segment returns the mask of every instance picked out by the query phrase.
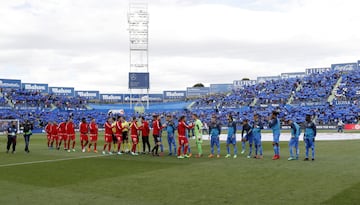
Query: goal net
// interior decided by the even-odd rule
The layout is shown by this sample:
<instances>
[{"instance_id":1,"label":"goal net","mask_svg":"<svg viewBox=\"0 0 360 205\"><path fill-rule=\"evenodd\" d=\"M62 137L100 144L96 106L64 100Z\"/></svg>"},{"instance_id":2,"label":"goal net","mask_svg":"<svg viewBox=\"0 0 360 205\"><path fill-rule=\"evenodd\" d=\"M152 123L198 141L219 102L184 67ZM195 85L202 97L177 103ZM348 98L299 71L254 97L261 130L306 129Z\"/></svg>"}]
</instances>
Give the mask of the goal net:
<instances>
[{"instance_id":1,"label":"goal net","mask_svg":"<svg viewBox=\"0 0 360 205\"><path fill-rule=\"evenodd\" d=\"M17 125L18 133L19 135L20 131L20 123L18 119L0 119L0 134L3 134L1 135L5 134L5 131L6 133L8 127L10 126L13 121L15 121Z\"/></svg>"},{"instance_id":2,"label":"goal net","mask_svg":"<svg viewBox=\"0 0 360 205\"><path fill-rule=\"evenodd\" d=\"M138 114L144 114L145 113L145 109L144 105L140 102L137 102L134 107L134 112Z\"/></svg>"}]
</instances>

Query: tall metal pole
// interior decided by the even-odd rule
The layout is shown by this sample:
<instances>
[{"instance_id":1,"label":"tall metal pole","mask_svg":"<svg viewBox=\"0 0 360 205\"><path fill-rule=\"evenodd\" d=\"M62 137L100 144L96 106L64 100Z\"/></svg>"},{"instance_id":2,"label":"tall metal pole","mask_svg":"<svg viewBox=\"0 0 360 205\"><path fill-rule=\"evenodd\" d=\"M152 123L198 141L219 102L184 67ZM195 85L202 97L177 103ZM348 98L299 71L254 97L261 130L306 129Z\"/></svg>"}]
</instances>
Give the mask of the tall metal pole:
<instances>
[{"instance_id":1,"label":"tall metal pole","mask_svg":"<svg viewBox=\"0 0 360 205\"><path fill-rule=\"evenodd\" d=\"M149 23L148 4L148 0L129 0L128 22L129 24L129 37L130 43L129 47L130 67L130 72L149 72L148 59L148 35ZM132 105L132 100L130 96L130 109ZM149 100L147 100L147 108L149 108ZM146 92L149 94L149 87ZM133 92L129 87L131 93Z\"/></svg>"}]
</instances>

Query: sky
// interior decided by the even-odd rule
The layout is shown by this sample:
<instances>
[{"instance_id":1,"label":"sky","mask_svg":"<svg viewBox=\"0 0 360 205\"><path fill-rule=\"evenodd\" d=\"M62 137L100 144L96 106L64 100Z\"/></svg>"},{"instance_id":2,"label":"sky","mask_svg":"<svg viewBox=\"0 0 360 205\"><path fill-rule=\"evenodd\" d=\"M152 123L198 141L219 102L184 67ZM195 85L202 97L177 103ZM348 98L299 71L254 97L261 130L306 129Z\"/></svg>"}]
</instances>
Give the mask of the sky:
<instances>
[{"instance_id":1,"label":"sky","mask_svg":"<svg viewBox=\"0 0 360 205\"><path fill-rule=\"evenodd\" d=\"M333 63L346 63L360 61L360 1L356 0L184 0L149 0L149 65L151 93L160 93L164 90L183 90L197 83L228 83L245 78L255 79L259 76L270 76L279 75L284 72L304 72L306 68L319 67L328 67ZM129 1L111 0L0 0L0 78L20 79L24 82L39 83L47 83L51 86L75 87L76 90L98 90L102 93L128 93L129 51L129 38L127 16Z\"/></svg>"}]
</instances>

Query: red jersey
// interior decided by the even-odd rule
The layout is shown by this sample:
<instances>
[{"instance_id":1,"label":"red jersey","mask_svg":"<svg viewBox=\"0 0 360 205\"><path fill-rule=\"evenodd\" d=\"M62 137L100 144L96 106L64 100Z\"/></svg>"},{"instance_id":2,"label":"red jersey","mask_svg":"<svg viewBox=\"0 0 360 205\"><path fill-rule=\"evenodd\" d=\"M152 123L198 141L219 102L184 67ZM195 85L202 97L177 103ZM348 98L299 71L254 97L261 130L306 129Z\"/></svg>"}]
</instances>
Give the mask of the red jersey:
<instances>
[{"instance_id":1,"label":"red jersey","mask_svg":"<svg viewBox=\"0 0 360 205\"><path fill-rule=\"evenodd\" d=\"M88 124L86 123L80 122L79 126L79 130L81 134L87 134L89 129L88 128Z\"/></svg>"},{"instance_id":2,"label":"red jersey","mask_svg":"<svg viewBox=\"0 0 360 205\"><path fill-rule=\"evenodd\" d=\"M89 124L90 134L95 135L99 134L98 133L98 127L96 123L91 123Z\"/></svg>"},{"instance_id":3,"label":"red jersey","mask_svg":"<svg viewBox=\"0 0 360 205\"><path fill-rule=\"evenodd\" d=\"M115 134L121 136L122 134L122 132L124 128L122 126L122 122L121 121L117 121L115 125L116 131L115 133L117 133Z\"/></svg>"},{"instance_id":4,"label":"red jersey","mask_svg":"<svg viewBox=\"0 0 360 205\"><path fill-rule=\"evenodd\" d=\"M190 129L194 126L190 126L185 123L186 122L180 121L178 124L178 135L181 136L185 136L186 134L186 129Z\"/></svg>"},{"instance_id":5,"label":"red jersey","mask_svg":"<svg viewBox=\"0 0 360 205\"><path fill-rule=\"evenodd\" d=\"M61 122L58 126L58 129L59 133L64 134L66 134L66 123L65 122Z\"/></svg>"},{"instance_id":6,"label":"red jersey","mask_svg":"<svg viewBox=\"0 0 360 205\"><path fill-rule=\"evenodd\" d=\"M142 136L146 137L149 136L150 128L149 127L149 123L147 121L143 121L143 124L141 128L142 134Z\"/></svg>"},{"instance_id":7,"label":"red jersey","mask_svg":"<svg viewBox=\"0 0 360 205\"><path fill-rule=\"evenodd\" d=\"M111 124L107 122L106 122L104 126L105 128L105 136L112 136L113 133L112 128L113 128Z\"/></svg>"},{"instance_id":8,"label":"red jersey","mask_svg":"<svg viewBox=\"0 0 360 205\"><path fill-rule=\"evenodd\" d=\"M49 135L51 134L52 129L52 125L48 123L45 128L45 132Z\"/></svg>"},{"instance_id":9,"label":"red jersey","mask_svg":"<svg viewBox=\"0 0 360 205\"><path fill-rule=\"evenodd\" d=\"M55 135L54 136L58 134L58 132L57 125L55 124L53 124L51 130L51 135Z\"/></svg>"},{"instance_id":10,"label":"red jersey","mask_svg":"<svg viewBox=\"0 0 360 205\"><path fill-rule=\"evenodd\" d=\"M68 122L66 125L66 133L69 134L75 134L75 126L73 122Z\"/></svg>"},{"instance_id":11,"label":"red jersey","mask_svg":"<svg viewBox=\"0 0 360 205\"><path fill-rule=\"evenodd\" d=\"M153 135L160 135L160 131L162 128L160 126L159 120L155 120L153 123Z\"/></svg>"},{"instance_id":12,"label":"red jersey","mask_svg":"<svg viewBox=\"0 0 360 205\"><path fill-rule=\"evenodd\" d=\"M141 129L137 126L137 122L132 122L130 126L130 131L132 132L130 132L132 136L135 135L137 136L138 134L138 130Z\"/></svg>"}]
</instances>

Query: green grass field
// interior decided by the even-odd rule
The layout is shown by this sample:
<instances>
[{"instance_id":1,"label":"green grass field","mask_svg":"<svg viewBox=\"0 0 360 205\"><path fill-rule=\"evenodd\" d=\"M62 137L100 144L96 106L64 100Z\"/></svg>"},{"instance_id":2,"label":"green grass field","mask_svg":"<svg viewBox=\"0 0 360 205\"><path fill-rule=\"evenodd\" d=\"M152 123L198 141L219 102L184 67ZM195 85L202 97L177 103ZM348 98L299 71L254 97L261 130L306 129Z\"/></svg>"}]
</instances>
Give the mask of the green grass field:
<instances>
[{"instance_id":1,"label":"green grass field","mask_svg":"<svg viewBox=\"0 0 360 205\"><path fill-rule=\"evenodd\" d=\"M1 189L0 204L97 204L182 204L277 204L360 204L360 158L359 153L360 141L329 141L317 142L317 153L316 162L288 161L287 141L281 144L282 160L272 161L272 149L270 143L264 142L265 157L263 160L247 159L243 156L237 159L224 159L225 149L224 142L222 146L222 159L194 158L179 160L174 157L153 157L148 155L136 156L104 156L100 154L88 153L75 152L69 153L63 151L47 150L45 136L41 135L34 135L31 142L31 153L26 155L23 151L24 142L20 136L16 154L5 154L5 137L1 135L0 144L0 185ZM204 150L209 153L208 142L205 142ZM301 142L301 153L304 154L303 146ZM103 143L99 142L101 150Z\"/></svg>"}]
</instances>

